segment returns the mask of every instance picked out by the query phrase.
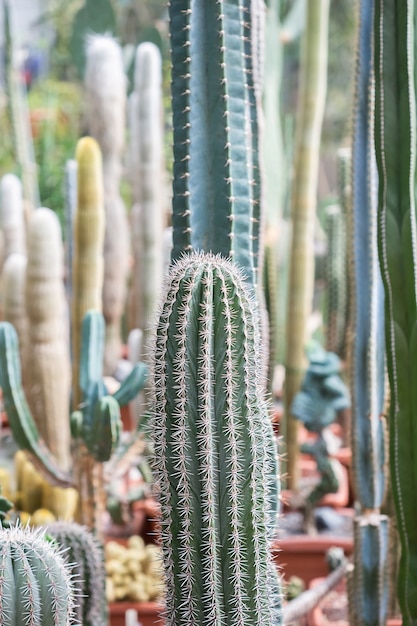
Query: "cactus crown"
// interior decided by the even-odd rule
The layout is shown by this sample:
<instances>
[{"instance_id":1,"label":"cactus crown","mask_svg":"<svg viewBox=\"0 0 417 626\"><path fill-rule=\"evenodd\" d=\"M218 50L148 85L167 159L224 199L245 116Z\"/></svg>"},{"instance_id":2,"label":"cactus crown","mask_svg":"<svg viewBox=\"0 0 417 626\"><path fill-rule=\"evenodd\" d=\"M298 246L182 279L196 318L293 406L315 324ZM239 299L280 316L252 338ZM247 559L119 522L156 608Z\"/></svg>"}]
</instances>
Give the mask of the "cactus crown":
<instances>
[{"instance_id":1,"label":"cactus crown","mask_svg":"<svg viewBox=\"0 0 417 626\"><path fill-rule=\"evenodd\" d=\"M259 379L261 363L257 309L244 284L242 274L232 263L217 256L194 254L181 260L172 267L168 282L167 295L162 305L155 341L154 378L155 395L153 431L155 442L156 475L160 488L162 515L162 539L167 587L167 624L258 624L269 625L278 623L279 591L274 566L269 561L269 547L275 530L278 498L277 461L275 444Z\"/></svg>"},{"instance_id":2,"label":"cactus crown","mask_svg":"<svg viewBox=\"0 0 417 626\"><path fill-rule=\"evenodd\" d=\"M19 527L0 530L0 623L4 626L48 626L52 623L56 626L69 626L72 620L74 607L73 599L74 587L69 566L65 564L59 549L44 539L44 531L23 529Z\"/></svg>"}]
</instances>

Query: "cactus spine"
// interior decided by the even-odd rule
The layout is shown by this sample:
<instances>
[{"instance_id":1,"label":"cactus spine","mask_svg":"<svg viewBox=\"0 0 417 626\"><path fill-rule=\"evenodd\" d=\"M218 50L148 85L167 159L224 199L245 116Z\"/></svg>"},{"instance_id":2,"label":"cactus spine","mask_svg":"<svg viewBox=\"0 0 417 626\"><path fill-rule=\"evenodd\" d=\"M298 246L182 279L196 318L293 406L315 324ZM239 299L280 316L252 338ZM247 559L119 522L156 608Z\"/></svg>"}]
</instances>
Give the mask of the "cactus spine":
<instances>
[{"instance_id":1,"label":"cactus spine","mask_svg":"<svg viewBox=\"0 0 417 626\"><path fill-rule=\"evenodd\" d=\"M74 602L74 588L69 567L65 563L58 549L43 538L43 533L14 528L0 530L0 623L4 626L47 626L52 623L58 626L69 626L72 618Z\"/></svg>"},{"instance_id":2,"label":"cactus spine","mask_svg":"<svg viewBox=\"0 0 417 626\"><path fill-rule=\"evenodd\" d=\"M385 294L385 332L388 370L390 385L390 451L389 455L392 487L401 546L401 557L399 570L398 593L404 626L417 624L417 596L415 592L417 581L417 506L415 495L417 488L415 433L417 425L417 397L415 393L416 368L417 268L415 181L416 171L416 136L415 49L415 27L416 7L412 0L396 3L391 0L375 0L374 23L375 121L375 143L378 174L378 240L379 258Z\"/></svg>"},{"instance_id":3,"label":"cactus spine","mask_svg":"<svg viewBox=\"0 0 417 626\"><path fill-rule=\"evenodd\" d=\"M28 238L28 258L26 282L26 304L29 323L29 347L31 363L28 369L28 401L41 435L63 469L70 469L70 435L68 415L70 399L70 379L71 371L69 355L65 292L63 280L63 249L60 224L56 214L49 209L43 208L35 211L30 219Z\"/></svg>"},{"instance_id":4,"label":"cactus spine","mask_svg":"<svg viewBox=\"0 0 417 626\"><path fill-rule=\"evenodd\" d=\"M158 290L162 282L163 268L163 259L162 255L164 222L163 213L164 205L161 190L163 182L162 87L162 77L161 56L158 47L148 41L139 45L136 52L135 75L135 89L131 96L130 106L131 124L131 151L133 184L135 204L131 216L132 224L134 263L130 307L130 327L144 330L145 343L148 335L149 327L154 317Z\"/></svg>"},{"instance_id":5,"label":"cactus spine","mask_svg":"<svg viewBox=\"0 0 417 626\"><path fill-rule=\"evenodd\" d=\"M107 626L107 604L105 594L105 573L103 555L103 548L99 541L84 527L74 523L58 521L48 526L47 531L58 543L65 550L64 554L80 593L77 598L77 602L71 624L82 624L86 626Z\"/></svg>"},{"instance_id":6,"label":"cactus spine","mask_svg":"<svg viewBox=\"0 0 417 626\"><path fill-rule=\"evenodd\" d=\"M124 142L126 98L126 80L123 67L122 53L120 47L111 36L93 35L88 38L85 83L87 102L87 113L89 132L99 143L103 158L104 202L106 221L104 247L103 314L106 321L106 343L104 369L106 374L113 374L121 355L121 321L125 305L129 256L129 237L126 210L119 192Z\"/></svg>"},{"instance_id":7,"label":"cactus spine","mask_svg":"<svg viewBox=\"0 0 417 626\"><path fill-rule=\"evenodd\" d=\"M300 388L306 365L305 353L307 321L312 305L314 269L313 240L319 158L320 137L326 91L327 51L329 7L329 0L309 0L307 7L307 17L303 56L303 68L298 119L298 140L295 157L294 185L292 203L293 228L290 264L287 329L285 398L287 462L288 483L290 488L295 489L298 481L298 442L297 437L298 425L291 413L291 407L294 396Z\"/></svg>"},{"instance_id":8,"label":"cactus spine","mask_svg":"<svg viewBox=\"0 0 417 626\"><path fill-rule=\"evenodd\" d=\"M72 303L72 348L73 370L72 374L73 396L73 406L77 407L81 399L81 392L79 388L79 369L81 345L81 329L84 316L88 310L92 309L102 311L103 259L103 250L105 219L103 197L103 180L101 154L97 142L89 136L80 140L77 145L76 158L78 165L77 194L77 209L74 222L73 292Z\"/></svg>"},{"instance_id":9,"label":"cactus spine","mask_svg":"<svg viewBox=\"0 0 417 626\"><path fill-rule=\"evenodd\" d=\"M255 256L260 225L254 226L254 210L252 186L252 159L248 157L254 146L251 130L250 107L247 77L252 65L245 41L252 31L252 15L247 4L238 1L207 3L182 0L170 4L171 40L173 69L172 75L173 125L174 136L173 259L178 259L184 251L199 250L227 255L245 270L249 283L255 286L258 281Z\"/></svg>"},{"instance_id":10,"label":"cactus spine","mask_svg":"<svg viewBox=\"0 0 417 626\"><path fill-rule=\"evenodd\" d=\"M243 274L230 262L214 256L196 254L176 263L171 270L167 294L162 306L156 333L154 372L155 395L153 433L155 441L156 476L160 490L162 514L162 541L167 588L167 625L196 624L278 624L280 599L276 572L268 551L275 531L278 499L278 483L276 449L259 375L260 351L259 322L256 305L249 294L249 287L244 285Z\"/></svg>"}]
</instances>

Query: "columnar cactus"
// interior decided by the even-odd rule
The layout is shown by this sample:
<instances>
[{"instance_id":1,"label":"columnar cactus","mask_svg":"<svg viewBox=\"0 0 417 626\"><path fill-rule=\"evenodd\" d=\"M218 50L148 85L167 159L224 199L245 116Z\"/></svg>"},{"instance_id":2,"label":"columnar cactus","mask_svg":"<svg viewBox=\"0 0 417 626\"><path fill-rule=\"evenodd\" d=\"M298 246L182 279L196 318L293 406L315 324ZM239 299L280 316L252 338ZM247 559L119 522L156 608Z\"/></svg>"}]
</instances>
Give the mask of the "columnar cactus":
<instances>
[{"instance_id":1,"label":"columnar cactus","mask_svg":"<svg viewBox=\"0 0 417 626\"><path fill-rule=\"evenodd\" d=\"M157 46L149 42L144 42L138 46L136 54L134 90L130 97L131 141L131 173L135 204L131 212L132 235L132 245L134 260L130 299L130 328L139 328L144 331L145 341L151 324L154 318L157 296L162 282L163 270L163 247L164 211L165 205L163 193L164 183L163 158L162 73L161 55Z\"/></svg>"},{"instance_id":2,"label":"columnar cactus","mask_svg":"<svg viewBox=\"0 0 417 626\"><path fill-rule=\"evenodd\" d=\"M43 532L12 528L0 530L0 623L4 626L48 626L52 624L59 626L71 626L74 604L74 587L69 566L65 564L63 557L58 548L46 540Z\"/></svg>"},{"instance_id":3,"label":"columnar cactus","mask_svg":"<svg viewBox=\"0 0 417 626\"><path fill-rule=\"evenodd\" d=\"M104 368L106 374L113 374L121 354L121 321L125 306L129 257L129 238L127 214L119 190L122 167L122 155L124 147L126 96L126 78L124 72L121 48L112 37L103 35L91 35L87 43L87 61L85 77L85 83L87 106L87 120L89 132L99 143L103 159L104 202L106 221L104 247L103 314L106 321L106 344Z\"/></svg>"},{"instance_id":4,"label":"columnar cactus","mask_svg":"<svg viewBox=\"0 0 417 626\"><path fill-rule=\"evenodd\" d=\"M74 242L72 308L71 314L72 328L72 352L73 370L72 374L73 396L72 401L75 409L81 400L81 392L79 388L79 369L81 345L81 327L84 316L88 310L92 309L102 311L103 259L103 251L105 220L103 193L103 177L101 155L97 141L87 136L78 142L76 157L78 165L77 194L78 200L74 223Z\"/></svg>"},{"instance_id":5,"label":"columnar cactus","mask_svg":"<svg viewBox=\"0 0 417 626\"><path fill-rule=\"evenodd\" d=\"M28 236L28 259L26 277L26 305L29 324L29 340L30 366L28 370L27 393L28 401L42 437L62 468L70 469L70 433L68 416L70 400L71 367L68 343L67 308L63 278L64 271L63 262L64 254L59 220L54 212L44 207L35 211L30 218Z\"/></svg>"},{"instance_id":6,"label":"columnar cactus","mask_svg":"<svg viewBox=\"0 0 417 626\"><path fill-rule=\"evenodd\" d=\"M72 274L73 252L73 227L77 204L77 173L78 167L77 162L73 159L71 159L66 162L65 169L65 197L66 235L66 269L67 273L66 278L66 289L69 301L71 301L72 295Z\"/></svg>"},{"instance_id":7,"label":"columnar cactus","mask_svg":"<svg viewBox=\"0 0 417 626\"><path fill-rule=\"evenodd\" d=\"M276 526L278 499L277 453L260 378L260 339L258 309L240 271L230 262L213 255L193 254L174 264L171 270L157 327L154 357L154 408L153 433L155 444L155 469L162 510L162 542L167 589L166 604L166 622L168 626L225 624L271 626L280 623L280 598L277 574L269 553Z\"/></svg>"},{"instance_id":8,"label":"columnar cactus","mask_svg":"<svg viewBox=\"0 0 417 626\"><path fill-rule=\"evenodd\" d=\"M81 624L85 626L107 626L107 605L105 591L105 575L103 547L99 541L84 527L75 523L57 521L47 526L47 531L57 542L60 547L64 550L63 554L71 570L72 575L80 593L79 593L71 622L72 625Z\"/></svg>"},{"instance_id":9,"label":"columnar cactus","mask_svg":"<svg viewBox=\"0 0 417 626\"><path fill-rule=\"evenodd\" d=\"M251 72L251 59L248 55L246 40L251 31L252 16L249 3L236 0L211 3L187 0L170 3L172 62L173 131L174 135L173 259L178 259L184 251L197 250L222 254L230 257L244 269L249 283L255 286L258 282L257 269L258 234L262 227L255 222L252 170L253 159L249 157L257 141L252 135L255 129L250 117L251 107L247 78Z\"/></svg>"},{"instance_id":10,"label":"columnar cactus","mask_svg":"<svg viewBox=\"0 0 417 626\"><path fill-rule=\"evenodd\" d=\"M287 472L289 477L288 485L295 490L298 480L298 425L291 414L291 407L294 396L299 390L306 366L305 349L307 338L307 323L312 307L314 272L314 224L316 212L316 197L318 174L320 138L326 91L329 0L310 0L307 4L307 17L303 56L303 72L301 80L301 95L297 123L298 141L295 153L294 187L292 197L292 208L293 226L289 276L287 327L285 398L285 425L286 447L288 459Z\"/></svg>"},{"instance_id":11,"label":"columnar cactus","mask_svg":"<svg viewBox=\"0 0 417 626\"><path fill-rule=\"evenodd\" d=\"M417 127L415 81L416 35L414 26L416 15L416 4L411 0L398 3L391 0L375 0L373 38L374 46L375 98L375 143L378 174L378 250L385 295L385 330L388 372L390 385L389 454L392 487L401 546L398 593L404 626L417 623L417 504L415 496L417 488L415 432L417 427L417 397L415 392L416 368L417 279L416 212L415 188L416 168L416 139Z\"/></svg>"},{"instance_id":12,"label":"columnar cactus","mask_svg":"<svg viewBox=\"0 0 417 626\"><path fill-rule=\"evenodd\" d=\"M18 334L20 350L20 359L22 366L22 377L24 384L27 380L26 370L27 366L28 332L28 320L27 316L25 295L26 287L26 276L27 258L23 254L13 253L6 260L3 267L1 278L1 282L3 318L4 320L13 324Z\"/></svg>"},{"instance_id":13,"label":"columnar cactus","mask_svg":"<svg viewBox=\"0 0 417 626\"><path fill-rule=\"evenodd\" d=\"M15 252L26 256L26 239L25 222L23 205L22 186L20 181L14 174L7 174L0 180L0 226L4 234L4 260L11 254Z\"/></svg>"},{"instance_id":14,"label":"columnar cactus","mask_svg":"<svg viewBox=\"0 0 417 626\"><path fill-rule=\"evenodd\" d=\"M330 205L326 211L326 229L328 237L328 249L326 261L327 300L326 313L326 349L343 357L347 320L347 303L346 226L346 220L340 205Z\"/></svg>"}]
</instances>

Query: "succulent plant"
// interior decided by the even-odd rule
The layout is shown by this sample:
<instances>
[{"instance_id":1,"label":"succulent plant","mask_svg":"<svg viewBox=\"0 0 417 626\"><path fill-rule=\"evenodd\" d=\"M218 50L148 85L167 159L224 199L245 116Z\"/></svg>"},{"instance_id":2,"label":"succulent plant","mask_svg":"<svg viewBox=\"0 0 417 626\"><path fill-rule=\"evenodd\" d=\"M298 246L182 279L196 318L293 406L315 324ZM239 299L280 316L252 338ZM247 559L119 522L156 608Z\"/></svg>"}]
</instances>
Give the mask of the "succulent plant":
<instances>
[{"instance_id":1,"label":"succulent plant","mask_svg":"<svg viewBox=\"0 0 417 626\"><path fill-rule=\"evenodd\" d=\"M0 530L0 623L4 626L47 626L51 624L58 626L70 626L74 607L74 586L69 566L64 561L61 551L46 539L44 531L23 529L18 526Z\"/></svg>"},{"instance_id":2,"label":"succulent plant","mask_svg":"<svg viewBox=\"0 0 417 626\"><path fill-rule=\"evenodd\" d=\"M167 589L166 602L167 625L218 623L271 625L280 623L280 593L276 569L270 558L270 549L276 528L279 490L277 452L260 378L260 333L258 311L249 286L245 285L243 272L230 262L214 255L195 254L173 264L157 327L154 354L154 418L151 431L155 444L155 470L162 511L162 542Z\"/></svg>"},{"instance_id":3,"label":"succulent plant","mask_svg":"<svg viewBox=\"0 0 417 626\"><path fill-rule=\"evenodd\" d=\"M22 374L23 384L27 382L27 378L28 336L28 320L26 308L25 292L26 288L26 277L27 257L22 254L14 253L9 255L4 264L1 276L1 282L3 317L4 321L10 322L15 328L18 334L20 350L20 361L22 365Z\"/></svg>"}]
</instances>

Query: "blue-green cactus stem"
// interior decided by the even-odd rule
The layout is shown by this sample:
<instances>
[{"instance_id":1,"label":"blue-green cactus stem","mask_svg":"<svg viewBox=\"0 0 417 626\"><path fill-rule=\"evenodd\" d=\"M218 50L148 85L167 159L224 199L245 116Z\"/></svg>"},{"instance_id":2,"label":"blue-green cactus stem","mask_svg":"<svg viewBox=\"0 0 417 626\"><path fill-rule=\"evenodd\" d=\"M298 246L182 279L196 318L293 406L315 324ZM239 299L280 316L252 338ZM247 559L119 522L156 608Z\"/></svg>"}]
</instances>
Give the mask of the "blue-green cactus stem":
<instances>
[{"instance_id":1,"label":"blue-green cactus stem","mask_svg":"<svg viewBox=\"0 0 417 626\"><path fill-rule=\"evenodd\" d=\"M378 173L378 236L379 258L385 293L385 330L388 372L390 385L389 454L391 477L401 548L398 588L399 600L404 626L417 624L417 503L415 495L417 491L417 449L415 444L417 428L417 283L416 206L415 198L416 156L415 29L416 7L414 1L375 0L374 23L375 121L375 142Z\"/></svg>"},{"instance_id":2,"label":"blue-green cactus stem","mask_svg":"<svg viewBox=\"0 0 417 626\"><path fill-rule=\"evenodd\" d=\"M255 284L255 267L253 247L253 202L251 168L247 153L251 150L247 63L245 56L245 20L250 18L240 0L209 2L202 0L174 0L169 7L172 57L172 86L174 153L173 212L173 259L178 259L184 251L197 250L218 253L229 256L244 269L250 283Z\"/></svg>"},{"instance_id":3,"label":"blue-green cactus stem","mask_svg":"<svg viewBox=\"0 0 417 626\"><path fill-rule=\"evenodd\" d=\"M28 453L35 466L54 484L65 487L72 486L73 482L70 475L61 469L41 438L27 403L22 386L17 333L12 325L3 321L0 325L0 384L3 394L3 399L10 426L17 445Z\"/></svg>"},{"instance_id":4,"label":"blue-green cactus stem","mask_svg":"<svg viewBox=\"0 0 417 626\"><path fill-rule=\"evenodd\" d=\"M346 222L340 206L332 205L326 210L326 229L328 237L328 250L326 264L327 300L326 331L326 349L337 354L342 357L344 350L347 321L347 290L346 257Z\"/></svg>"},{"instance_id":5,"label":"blue-green cactus stem","mask_svg":"<svg viewBox=\"0 0 417 626\"><path fill-rule=\"evenodd\" d=\"M260 382L260 338L256 304L250 297L241 272L230 262L213 255L192 255L175 264L171 270L156 332L154 367L155 394L153 432L155 443L155 467L162 509L162 541L167 588L166 622L169 626L188 624L209 626L214 624L271 626L280 623L278 578L268 554L276 526L278 498L277 455L267 408Z\"/></svg>"},{"instance_id":6,"label":"blue-green cactus stem","mask_svg":"<svg viewBox=\"0 0 417 626\"><path fill-rule=\"evenodd\" d=\"M108 626L107 605L105 594L105 573L103 547L96 537L84 527L75 523L57 521L47 527L48 535L52 536L63 550L64 557L70 568L76 585L79 591L73 617L71 621L71 626L82 624L86 626Z\"/></svg>"},{"instance_id":7,"label":"blue-green cactus stem","mask_svg":"<svg viewBox=\"0 0 417 626\"><path fill-rule=\"evenodd\" d=\"M18 527L0 530L0 623L5 626L68 626L73 615L74 599L74 587L70 571L57 547L45 540L43 532L24 529Z\"/></svg>"}]
</instances>

